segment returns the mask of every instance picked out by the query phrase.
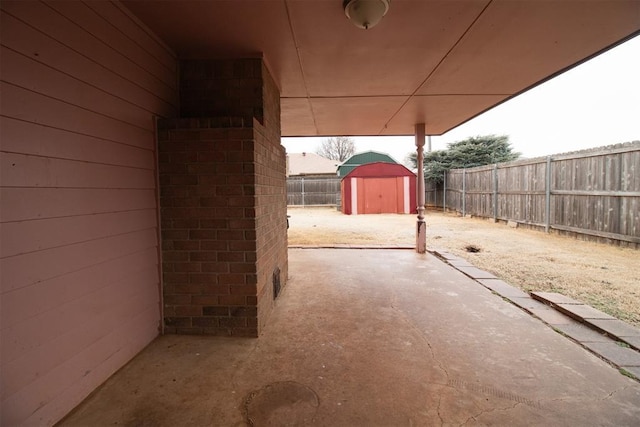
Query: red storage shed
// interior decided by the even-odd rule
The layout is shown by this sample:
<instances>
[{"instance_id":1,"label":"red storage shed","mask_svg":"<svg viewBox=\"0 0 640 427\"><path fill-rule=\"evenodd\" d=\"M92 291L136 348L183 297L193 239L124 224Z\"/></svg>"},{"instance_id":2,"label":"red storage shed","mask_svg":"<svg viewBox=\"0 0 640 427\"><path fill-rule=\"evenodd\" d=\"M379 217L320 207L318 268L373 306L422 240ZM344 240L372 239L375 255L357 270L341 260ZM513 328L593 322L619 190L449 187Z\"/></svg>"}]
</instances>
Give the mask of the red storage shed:
<instances>
[{"instance_id":1,"label":"red storage shed","mask_svg":"<svg viewBox=\"0 0 640 427\"><path fill-rule=\"evenodd\" d=\"M412 213L417 212L416 191L416 175L402 165L383 162L377 162L358 166L341 180L342 206L342 213L347 214Z\"/></svg>"}]
</instances>

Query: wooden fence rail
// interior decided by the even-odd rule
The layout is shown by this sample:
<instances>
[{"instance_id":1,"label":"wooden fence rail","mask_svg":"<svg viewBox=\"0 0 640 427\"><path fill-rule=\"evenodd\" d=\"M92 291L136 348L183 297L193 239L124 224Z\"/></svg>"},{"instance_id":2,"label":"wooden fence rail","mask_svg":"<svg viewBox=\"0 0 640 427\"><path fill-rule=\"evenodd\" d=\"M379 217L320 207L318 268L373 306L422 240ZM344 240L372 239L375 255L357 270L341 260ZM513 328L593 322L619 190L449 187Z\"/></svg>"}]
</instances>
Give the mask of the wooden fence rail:
<instances>
[{"instance_id":1,"label":"wooden fence rail","mask_svg":"<svg viewBox=\"0 0 640 427\"><path fill-rule=\"evenodd\" d=\"M426 196L427 204L457 211L464 215L471 215L515 222L539 228L589 236L596 240L604 240L627 246L640 248L640 140L630 143L599 149L540 158L464 169L450 170L441 184L426 183Z\"/></svg>"},{"instance_id":2,"label":"wooden fence rail","mask_svg":"<svg viewBox=\"0 0 640 427\"><path fill-rule=\"evenodd\" d=\"M336 177L296 177L287 177L287 204L291 206L328 205L337 205L340 193L340 178Z\"/></svg>"}]
</instances>

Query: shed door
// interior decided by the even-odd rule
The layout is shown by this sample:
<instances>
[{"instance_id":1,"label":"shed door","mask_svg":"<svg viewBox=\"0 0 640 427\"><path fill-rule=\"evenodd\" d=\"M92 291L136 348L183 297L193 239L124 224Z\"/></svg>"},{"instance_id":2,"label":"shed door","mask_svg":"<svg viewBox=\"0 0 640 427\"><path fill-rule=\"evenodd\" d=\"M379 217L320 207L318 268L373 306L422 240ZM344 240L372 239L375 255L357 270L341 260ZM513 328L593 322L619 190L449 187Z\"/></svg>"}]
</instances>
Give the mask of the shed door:
<instances>
[{"instance_id":1,"label":"shed door","mask_svg":"<svg viewBox=\"0 0 640 427\"><path fill-rule=\"evenodd\" d=\"M358 204L359 212L366 214L393 213L398 213L397 203L398 199L397 187L395 178L367 178L362 180L362 192L359 191Z\"/></svg>"}]
</instances>

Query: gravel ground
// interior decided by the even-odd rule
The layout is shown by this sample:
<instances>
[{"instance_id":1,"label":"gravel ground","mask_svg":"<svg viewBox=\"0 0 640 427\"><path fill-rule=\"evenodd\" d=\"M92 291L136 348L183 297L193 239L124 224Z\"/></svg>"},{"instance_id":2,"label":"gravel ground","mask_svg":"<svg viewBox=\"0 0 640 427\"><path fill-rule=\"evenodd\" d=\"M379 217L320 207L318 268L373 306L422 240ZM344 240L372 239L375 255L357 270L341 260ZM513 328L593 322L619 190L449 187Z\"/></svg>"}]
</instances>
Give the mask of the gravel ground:
<instances>
[{"instance_id":1,"label":"gravel ground","mask_svg":"<svg viewBox=\"0 0 640 427\"><path fill-rule=\"evenodd\" d=\"M640 327L640 251L597 243L577 240L573 238L520 228L511 228L503 224L477 218L462 218L456 215L429 211L426 216L427 226L427 243L429 250L441 249L462 257L478 267L494 274L509 283L526 291L544 291L557 292L584 302L609 314ZM289 245L349 244L375 245L384 244L415 244L415 215L401 215L389 214L348 216L329 208L290 208ZM478 252L472 253L467 250L470 245L477 248Z\"/></svg>"}]
</instances>

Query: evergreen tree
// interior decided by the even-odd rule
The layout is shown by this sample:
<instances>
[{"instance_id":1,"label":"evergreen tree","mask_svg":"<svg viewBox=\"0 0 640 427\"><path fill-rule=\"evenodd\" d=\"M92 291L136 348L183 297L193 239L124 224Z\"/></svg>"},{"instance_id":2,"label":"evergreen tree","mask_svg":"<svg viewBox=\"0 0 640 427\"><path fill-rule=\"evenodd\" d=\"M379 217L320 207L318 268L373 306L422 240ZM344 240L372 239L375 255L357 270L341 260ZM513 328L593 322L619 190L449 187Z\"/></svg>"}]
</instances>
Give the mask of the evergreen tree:
<instances>
[{"instance_id":1,"label":"evergreen tree","mask_svg":"<svg viewBox=\"0 0 640 427\"><path fill-rule=\"evenodd\" d=\"M425 153L424 160L424 169L425 179L439 183L443 181L444 174L447 170L452 169L468 168L490 164L511 161L519 158L520 153L514 152L507 135L498 136L492 135L472 137L449 144L447 150L441 150ZM415 168L417 165L417 156L413 152L409 158Z\"/></svg>"}]
</instances>

